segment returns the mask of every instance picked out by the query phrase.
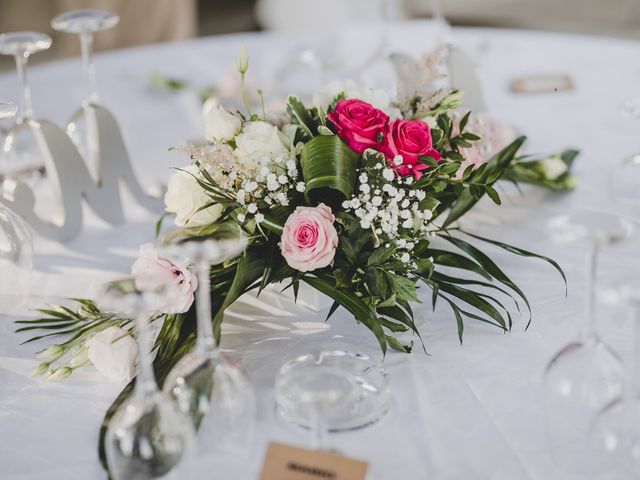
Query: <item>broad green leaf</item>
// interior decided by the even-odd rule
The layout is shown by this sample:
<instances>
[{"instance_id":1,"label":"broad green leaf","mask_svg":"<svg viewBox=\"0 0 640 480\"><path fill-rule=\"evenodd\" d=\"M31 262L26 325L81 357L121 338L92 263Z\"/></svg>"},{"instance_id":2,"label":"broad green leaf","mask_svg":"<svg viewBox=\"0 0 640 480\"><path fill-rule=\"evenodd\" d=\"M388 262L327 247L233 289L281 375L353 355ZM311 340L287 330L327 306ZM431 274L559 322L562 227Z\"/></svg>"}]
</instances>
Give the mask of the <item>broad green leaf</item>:
<instances>
[{"instance_id":1,"label":"broad green leaf","mask_svg":"<svg viewBox=\"0 0 640 480\"><path fill-rule=\"evenodd\" d=\"M338 136L318 136L306 143L302 151L300 162L306 187L304 194L306 201L312 204L322 202L335 206L340 205L342 201L352 196L356 183L356 171L359 165L359 155L342 142Z\"/></svg>"},{"instance_id":2,"label":"broad green leaf","mask_svg":"<svg viewBox=\"0 0 640 480\"><path fill-rule=\"evenodd\" d=\"M384 354L386 354L387 348L387 344L384 332L380 324L374 311L369 308L364 302L351 291L344 289L336 288L333 284L331 277L319 277L303 276L302 280L326 295L330 296L334 301L339 303L351 313L353 314L356 320L362 323L373 332Z\"/></svg>"}]
</instances>

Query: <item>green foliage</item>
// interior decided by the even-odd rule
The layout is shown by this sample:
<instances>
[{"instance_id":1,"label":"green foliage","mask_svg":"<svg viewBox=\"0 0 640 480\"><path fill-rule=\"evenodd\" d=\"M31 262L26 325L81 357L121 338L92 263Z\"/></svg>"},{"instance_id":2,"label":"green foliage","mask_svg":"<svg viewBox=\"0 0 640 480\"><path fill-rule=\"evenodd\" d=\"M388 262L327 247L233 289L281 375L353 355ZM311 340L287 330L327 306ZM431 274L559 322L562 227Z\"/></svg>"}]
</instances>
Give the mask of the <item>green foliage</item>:
<instances>
[{"instance_id":1,"label":"green foliage","mask_svg":"<svg viewBox=\"0 0 640 480\"><path fill-rule=\"evenodd\" d=\"M318 115L317 110L313 109L307 109L301 101L295 96L292 95L287 98L286 109L291 119L292 123L298 125L301 138L298 140L308 141L318 134L318 127L323 124Z\"/></svg>"},{"instance_id":2,"label":"green foliage","mask_svg":"<svg viewBox=\"0 0 640 480\"><path fill-rule=\"evenodd\" d=\"M335 207L353 194L356 184L356 172L359 165L359 156L339 139L339 137L333 136L318 136L306 143L301 153L300 162L304 179L306 184L305 199L312 204L322 201Z\"/></svg>"},{"instance_id":3,"label":"green foliage","mask_svg":"<svg viewBox=\"0 0 640 480\"><path fill-rule=\"evenodd\" d=\"M448 202L450 207L450 212L443 225L444 229L467 212L474 206L484 193L490 192L494 201L497 194L491 187L498 179L502 173L513 160L517 152L525 140L525 136L521 136L497 154L490 160L472 174L471 186L464 188L462 192L452 201Z\"/></svg>"}]
</instances>

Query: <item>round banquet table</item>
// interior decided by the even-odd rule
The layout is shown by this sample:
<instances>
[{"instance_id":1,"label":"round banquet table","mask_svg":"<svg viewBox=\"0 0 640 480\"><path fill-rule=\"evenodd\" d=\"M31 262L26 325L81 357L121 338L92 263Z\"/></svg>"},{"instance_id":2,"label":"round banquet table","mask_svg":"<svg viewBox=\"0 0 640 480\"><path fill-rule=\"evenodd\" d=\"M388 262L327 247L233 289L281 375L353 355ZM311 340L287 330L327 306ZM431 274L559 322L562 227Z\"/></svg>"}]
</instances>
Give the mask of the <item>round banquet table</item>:
<instances>
[{"instance_id":1,"label":"round banquet table","mask_svg":"<svg viewBox=\"0 0 640 480\"><path fill-rule=\"evenodd\" d=\"M546 264L488 248L492 256L527 293L533 307L533 323L525 332L526 318L516 318L512 332L505 334L485 324L466 322L463 346L458 340L451 312L440 306L432 313L426 290L416 312L428 355L416 344L412 355L390 352L383 361L391 378L393 406L383 419L363 430L330 436L331 446L353 457L369 461L373 479L585 479L590 475L565 473L552 461L544 429L541 387L542 372L551 355L570 339L584 313L584 252L555 247L544 235L544 222L552 213L580 207L608 208L607 168L637 147L637 125L620 114L619 106L640 91L640 43L596 37L508 30L455 28L452 38L475 59L490 112L529 136L526 153L544 153L574 146L582 151L574 168L580 184L571 194L557 194L526 187L523 195L504 185L502 208L483 201L465 223L476 232L557 258L567 271L570 292L565 299L562 281ZM258 86L294 52L293 39L285 34L249 33L150 46L96 55L98 80L103 102L119 117L139 180L146 185L167 181L173 166L184 165L185 159L168 148L202 136L199 100L191 91L172 93L149 90L147 82L151 72L190 80L194 85L209 86L227 75L241 44L246 45L251 55L250 77ZM34 355L43 345L19 345L25 338L14 333L16 316L2 315L0 326L0 463L4 480L105 478L95 454L101 417L123 385L107 381L91 367L77 372L61 383L28 377L38 362ZM288 305L285 298L273 305L266 299L262 304L246 301L227 316L222 345L243 363L258 392L258 420L251 452L243 452L246 478L257 478L266 445L270 440L306 446L306 434L279 422L274 415L273 383L276 371L285 360L312 349L330 346L379 355L374 337L342 310L324 324L326 312ZM94 218L88 210L84 233L63 245L36 237L33 307L65 297L94 295L102 282L127 274L140 244L153 241L156 215L131 205L127 224L113 228ZM78 58L35 66L29 72L37 115L62 123L82 100L84 83ZM572 91L533 95L513 94L508 87L514 77L548 73L568 74L576 85ZM431 24L419 21L396 24L390 30L390 50L418 55L429 48ZM602 335L624 356L629 350L629 322L603 308ZM18 100L18 89L13 71L0 75L0 98ZM615 251L605 258L607 265L625 271L638 263ZM627 478L624 473L614 471L592 478ZM234 479L222 470L210 478Z\"/></svg>"}]
</instances>

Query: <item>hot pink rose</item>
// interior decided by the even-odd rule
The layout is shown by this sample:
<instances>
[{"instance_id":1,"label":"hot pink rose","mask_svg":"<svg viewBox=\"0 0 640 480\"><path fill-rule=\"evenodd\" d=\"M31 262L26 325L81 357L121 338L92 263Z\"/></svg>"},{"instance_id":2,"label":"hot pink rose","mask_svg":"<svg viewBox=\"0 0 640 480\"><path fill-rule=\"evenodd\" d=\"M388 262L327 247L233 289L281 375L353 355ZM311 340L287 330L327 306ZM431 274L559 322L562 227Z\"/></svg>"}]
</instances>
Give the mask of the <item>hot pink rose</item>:
<instances>
[{"instance_id":1,"label":"hot pink rose","mask_svg":"<svg viewBox=\"0 0 640 480\"><path fill-rule=\"evenodd\" d=\"M356 99L350 99L346 100L341 100L337 103L335 108L327 117L336 130L337 134L350 148L358 153L362 153L367 148L379 149L381 145L381 141L386 134L389 121L389 117L382 111L363 101Z\"/></svg>"},{"instance_id":2,"label":"hot pink rose","mask_svg":"<svg viewBox=\"0 0 640 480\"><path fill-rule=\"evenodd\" d=\"M414 175L417 180L422 176L421 172L429 167L418 160L420 156L430 156L436 161L440 160L441 154L433 148L429 126L425 122L418 120L407 120L397 119L392 123L384 145L382 150L392 166L400 176ZM398 164L394 161L399 154L402 158L402 162Z\"/></svg>"},{"instance_id":3,"label":"hot pink rose","mask_svg":"<svg viewBox=\"0 0 640 480\"><path fill-rule=\"evenodd\" d=\"M289 266L299 271L306 272L325 267L330 264L334 257L336 248L338 244L338 237L337 232L333 224L335 220L330 208L321 203L316 207L299 207L290 215L285 223L279 246L283 255Z\"/></svg>"},{"instance_id":4,"label":"hot pink rose","mask_svg":"<svg viewBox=\"0 0 640 480\"><path fill-rule=\"evenodd\" d=\"M157 251L152 244L145 244L140 247L138 259L134 263L131 271L135 281L136 288L142 291L151 291L164 288L161 304L156 306L157 311L164 313L182 313L188 311L194 299L194 292L197 288L197 279L185 266L179 265L163 258L158 257Z\"/></svg>"}]
</instances>

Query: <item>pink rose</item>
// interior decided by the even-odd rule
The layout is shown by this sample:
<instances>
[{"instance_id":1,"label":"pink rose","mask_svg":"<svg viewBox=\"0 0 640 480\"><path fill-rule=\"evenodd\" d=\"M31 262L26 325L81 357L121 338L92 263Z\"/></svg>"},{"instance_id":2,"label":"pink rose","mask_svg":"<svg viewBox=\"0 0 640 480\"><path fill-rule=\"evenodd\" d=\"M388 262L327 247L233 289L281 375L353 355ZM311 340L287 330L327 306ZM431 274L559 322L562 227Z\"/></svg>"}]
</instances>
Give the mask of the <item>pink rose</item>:
<instances>
[{"instance_id":1,"label":"pink rose","mask_svg":"<svg viewBox=\"0 0 640 480\"><path fill-rule=\"evenodd\" d=\"M338 136L353 150L358 153L362 153L367 148L379 149L381 145L381 141L386 134L389 121L389 117L382 111L363 101L356 99L350 99L346 100L341 100L337 103L335 108L327 117L336 130Z\"/></svg>"},{"instance_id":2,"label":"pink rose","mask_svg":"<svg viewBox=\"0 0 640 480\"><path fill-rule=\"evenodd\" d=\"M478 113L470 116L465 130L480 136L480 140L471 142L471 146L459 149L460 154L465 158L456 174L456 178L460 179L466 169L471 165L474 170L487 162L490 158L515 140L516 136L515 131L498 120L485 113ZM452 132L452 136L457 136L459 133L459 122L468 111L460 109L456 112Z\"/></svg>"},{"instance_id":3,"label":"pink rose","mask_svg":"<svg viewBox=\"0 0 640 480\"><path fill-rule=\"evenodd\" d=\"M194 292L197 288L197 278L185 266L179 265L163 258L159 258L156 250L152 244L145 244L140 247L138 259L134 262L131 272L134 278L136 288L142 291L152 291L160 288L164 289L162 303L155 308L160 312L165 313L183 313L189 309L194 299Z\"/></svg>"},{"instance_id":4,"label":"pink rose","mask_svg":"<svg viewBox=\"0 0 640 480\"><path fill-rule=\"evenodd\" d=\"M335 219L330 208L321 203L316 207L299 207L290 215L285 223L279 246L283 255L289 266L299 271L306 272L325 267L330 264L334 257L336 248L338 244L338 237L337 232L333 224Z\"/></svg>"},{"instance_id":5,"label":"pink rose","mask_svg":"<svg viewBox=\"0 0 640 480\"><path fill-rule=\"evenodd\" d=\"M397 119L392 123L384 145L382 150L389 161L392 168L401 176L414 175L417 180L422 176L421 171L427 169L427 165L419 161L419 157L426 156L430 156L436 161L440 160L441 154L433 148L429 126L425 122L418 120L407 120ZM396 163L395 159L398 155L402 157L401 163Z\"/></svg>"}]
</instances>

